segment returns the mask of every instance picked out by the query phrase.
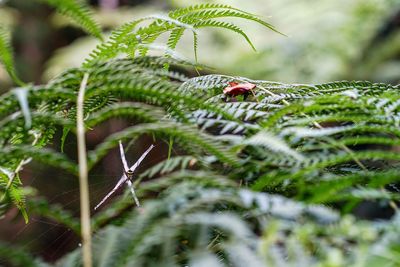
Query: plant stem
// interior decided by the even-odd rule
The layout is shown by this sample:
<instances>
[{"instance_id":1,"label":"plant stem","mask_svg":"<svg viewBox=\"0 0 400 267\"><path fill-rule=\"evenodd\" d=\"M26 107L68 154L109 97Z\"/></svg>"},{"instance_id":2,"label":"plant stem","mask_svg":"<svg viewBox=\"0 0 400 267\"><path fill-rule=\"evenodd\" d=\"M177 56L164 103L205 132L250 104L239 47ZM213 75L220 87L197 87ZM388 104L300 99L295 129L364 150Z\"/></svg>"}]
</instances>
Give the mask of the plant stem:
<instances>
[{"instance_id":1,"label":"plant stem","mask_svg":"<svg viewBox=\"0 0 400 267\"><path fill-rule=\"evenodd\" d=\"M85 91L89 75L85 73L81 83L78 95L77 104L77 134L78 152L79 172L80 194L81 223L82 246L83 248L83 267L92 267L91 239L90 207L89 197L88 176L88 172L87 159L85 138L84 115L84 99Z\"/></svg>"},{"instance_id":2,"label":"plant stem","mask_svg":"<svg viewBox=\"0 0 400 267\"><path fill-rule=\"evenodd\" d=\"M170 160L172 154L173 144L174 141L172 137L171 136L169 142L168 147L169 145L168 150L168 154L167 159Z\"/></svg>"}]
</instances>

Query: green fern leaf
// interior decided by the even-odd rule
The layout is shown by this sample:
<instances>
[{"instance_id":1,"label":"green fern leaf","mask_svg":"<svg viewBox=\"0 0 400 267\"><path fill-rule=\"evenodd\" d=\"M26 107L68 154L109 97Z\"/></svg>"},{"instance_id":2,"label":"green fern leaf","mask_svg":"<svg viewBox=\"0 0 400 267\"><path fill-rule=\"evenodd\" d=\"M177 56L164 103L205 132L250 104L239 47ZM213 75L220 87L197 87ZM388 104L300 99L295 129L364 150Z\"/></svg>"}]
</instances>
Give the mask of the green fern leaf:
<instances>
[{"instance_id":1,"label":"green fern leaf","mask_svg":"<svg viewBox=\"0 0 400 267\"><path fill-rule=\"evenodd\" d=\"M6 244L2 242L0 242L0 255L2 255L2 263L11 264L11 266L15 266L38 267L50 267L50 265L37 258L34 257L27 252L21 248L10 246L10 244Z\"/></svg>"},{"instance_id":2,"label":"green fern leaf","mask_svg":"<svg viewBox=\"0 0 400 267\"><path fill-rule=\"evenodd\" d=\"M22 86L25 84L18 78L14 65L13 52L10 42L10 40L9 33L2 27L0 27L0 60L7 72L11 78L17 85Z\"/></svg>"},{"instance_id":3,"label":"green fern leaf","mask_svg":"<svg viewBox=\"0 0 400 267\"><path fill-rule=\"evenodd\" d=\"M49 204L48 201L42 198L37 199L33 199L28 201L29 210L33 214L45 217L62 224L72 230L77 234L81 233L80 232L80 226L78 220L72 216L70 212L63 209L60 205L56 204Z\"/></svg>"},{"instance_id":4,"label":"green fern leaf","mask_svg":"<svg viewBox=\"0 0 400 267\"><path fill-rule=\"evenodd\" d=\"M194 24L194 28L199 29L199 28L208 27L214 27L223 28L228 30L233 31L241 35L251 47L255 52L256 50L253 44L250 39L244 31L239 27L233 24L228 22L224 22L212 20L203 20L205 21L201 21Z\"/></svg>"},{"instance_id":5,"label":"green fern leaf","mask_svg":"<svg viewBox=\"0 0 400 267\"><path fill-rule=\"evenodd\" d=\"M170 12L169 16L176 19L184 15L186 15L190 13L196 12L208 9L227 9L240 12L246 14L251 14L249 13L225 4L209 3L204 3L206 4L202 4L190 6L185 8L181 8Z\"/></svg>"},{"instance_id":6,"label":"green fern leaf","mask_svg":"<svg viewBox=\"0 0 400 267\"><path fill-rule=\"evenodd\" d=\"M183 35L185 29L183 28L177 28L173 30L172 30L168 40L167 42L167 46L171 49L175 49L179 41Z\"/></svg>"},{"instance_id":7,"label":"green fern leaf","mask_svg":"<svg viewBox=\"0 0 400 267\"><path fill-rule=\"evenodd\" d=\"M207 151L223 162L227 163L233 166L238 166L238 161L234 155L220 143L209 136L200 132L193 127L182 124L167 122L163 122L162 125L157 123L151 124L143 124L138 126L134 126L126 129L120 133L116 133L110 136L101 144L97 147L95 151L90 152L89 157L89 166L92 166L112 148L117 145L119 140L123 140L136 138L143 134L148 133L157 134L161 135L172 136L176 139L178 139L180 144L189 151L194 151L196 147Z\"/></svg>"},{"instance_id":8,"label":"green fern leaf","mask_svg":"<svg viewBox=\"0 0 400 267\"><path fill-rule=\"evenodd\" d=\"M98 24L94 20L90 11L86 4L85 4L80 0L38 0L38 1L44 2L54 7L59 12L73 19L77 24L79 26L87 32L99 39L102 40L102 33L100 28Z\"/></svg>"},{"instance_id":9,"label":"green fern leaf","mask_svg":"<svg viewBox=\"0 0 400 267\"><path fill-rule=\"evenodd\" d=\"M228 17L233 17L240 18L253 21L259 23L259 24L281 34L281 33L276 30L272 25L251 14L247 13L240 12L233 10L222 10L218 9L208 10L207 9L194 13L190 13L186 15L180 16L179 19L180 20L187 23L196 23L200 21L208 20L212 19Z\"/></svg>"}]
</instances>

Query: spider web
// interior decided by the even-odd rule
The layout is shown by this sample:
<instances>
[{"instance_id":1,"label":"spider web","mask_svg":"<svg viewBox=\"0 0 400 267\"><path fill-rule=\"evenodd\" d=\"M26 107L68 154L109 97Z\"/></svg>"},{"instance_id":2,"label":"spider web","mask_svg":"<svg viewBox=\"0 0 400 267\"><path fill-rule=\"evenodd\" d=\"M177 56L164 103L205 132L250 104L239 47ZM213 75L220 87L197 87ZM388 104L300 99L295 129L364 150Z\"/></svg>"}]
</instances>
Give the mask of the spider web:
<instances>
[{"instance_id":1,"label":"spider web","mask_svg":"<svg viewBox=\"0 0 400 267\"><path fill-rule=\"evenodd\" d=\"M63 224L42 216L30 214L30 222L26 225L20 215L15 216L16 210L4 220L0 220L0 228L8 229L12 224L13 233L5 237L1 236L1 240L4 241L28 251L35 256L38 256L48 262L54 262L62 256L80 246L80 237L73 229L69 228ZM50 192L58 191L57 193L47 197L47 201L51 204L58 203L66 210L72 212L75 218L79 218L79 184L78 179L71 179L71 176L64 175L54 171L46 180L42 170L38 170L34 167L28 166L21 174L24 186L30 186L38 189L38 195L46 195L49 186L54 187ZM111 169L99 168L95 169L89 175L89 181L92 211L92 216L94 215L93 208L117 182L123 168L117 149L109 152L108 157L114 159L112 160L105 158L104 162L110 162L111 165L116 165ZM140 164L142 169L146 169L161 159L153 154ZM127 190L126 186L122 186L109 198L113 198L123 191ZM65 179L73 182L67 189L65 185ZM106 206L108 202L113 202L109 199L102 205ZM129 158L133 159L138 157L132 157L132 153L129 153ZM37 176L41 171L43 176ZM134 202L130 196L128 200ZM49 179L53 182L49 184Z\"/></svg>"}]
</instances>

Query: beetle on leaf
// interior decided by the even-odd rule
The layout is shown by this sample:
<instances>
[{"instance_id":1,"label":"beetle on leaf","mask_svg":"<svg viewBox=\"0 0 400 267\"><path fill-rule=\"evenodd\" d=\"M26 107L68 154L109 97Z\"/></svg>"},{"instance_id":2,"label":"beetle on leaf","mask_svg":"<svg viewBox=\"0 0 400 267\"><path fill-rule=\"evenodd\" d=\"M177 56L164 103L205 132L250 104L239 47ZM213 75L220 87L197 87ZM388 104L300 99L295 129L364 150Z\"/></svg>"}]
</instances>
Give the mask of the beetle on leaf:
<instances>
[{"instance_id":1,"label":"beetle on leaf","mask_svg":"<svg viewBox=\"0 0 400 267\"><path fill-rule=\"evenodd\" d=\"M243 95L243 98L246 99L250 92L254 95L254 92L251 90L253 89L257 86L256 85L251 83L245 83L229 82L229 86L223 89L223 93L228 96L229 96L234 100L236 100L235 96Z\"/></svg>"}]
</instances>

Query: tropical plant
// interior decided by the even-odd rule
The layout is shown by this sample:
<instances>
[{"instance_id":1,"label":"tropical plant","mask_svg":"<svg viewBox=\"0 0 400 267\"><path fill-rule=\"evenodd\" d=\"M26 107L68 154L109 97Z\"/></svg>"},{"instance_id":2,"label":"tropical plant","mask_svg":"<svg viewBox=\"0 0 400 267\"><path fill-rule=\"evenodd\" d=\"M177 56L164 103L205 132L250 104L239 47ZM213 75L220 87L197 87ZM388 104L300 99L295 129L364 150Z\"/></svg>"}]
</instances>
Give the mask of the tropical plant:
<instances>
[{"instance_id":1,"label":"tropical plant","mask_svg":"<svg viewBox=\"0 0 400 267\"><path fill-rule=\"evenodd\" d=\"M378 82L399 82L398 39L399 31L396 22L399 10L399 0L382 1L372 0L354 0L350 2L345 0L332 1L328 0L322 0L314 3L311 9L309 0L297 0L265 1L261 0L243 1L220 0L219 3L229 3L245 10L256 10L257 14L264 17L268 17L268 21L283 31L289 38L284 38L271 32L259 34L260 28L255 25L249 25L246 29L246 33L252 36L252 41L257 47L258 53L243 49L241 42L234 41L230 35L222 31L218 33L218 38L214 38L215 34L208 32L203 35L199 43L201 59L203 64L210 64L222 73L264 79L275 80L287 83L320 83L340 79L366 79ZM175 7L181 7L186 5L201 2L197 0L172 1ZM180 48L183 53L191 51L183 45ZM240 53L222 53L226 51L240 51ZM206 45L213 40L213 46ZM72 58L73 53L67 55Z\"/></svg>"},{"instance_id":2,"label":"tropical plant","mask_svg":"<svg viewBox=\"0 0 400 267\"><path fill-rule=\"evenodd\" d=\"M256 16L227 5L203 4L171 11L168 15L156 15L133 21L114 31L109 38L98 46L82 67L67 70L44 85L22 85L2 95L0 109L0 181L2 212L7 211L12 203L19 208L27 221L26 201L19 175L22 168L32 160L51 165L83 178L86 166L90 171L120 141L129 142L147 134L157 142L166 142L169 146L168 157L140 174L134 184L143 203L143 208L134 208L134 203L128 194L116 199L102 211L93 216L90 223L94 232L93 261L96 266L396 266L399 262L399 216L397 212L398 154L399 134L399 86L366 82L336 82L317 85L288 84L215 74L190 78L187 71L204 67L179 57L174 49L185 31L190 30L194 37L194 50L197 50L198 27L220 27L239 33L252 46L246 34L234 24L217 20L224 17L251 20L269 28L274 28ZM86 132L114 117L134 118L137 124L109 136L93 150L81 152L88 162L77 164L63 153L45 147L52 141L57 130L64 129L63 141L69 132L77 134L78 143L84 139L79 128L84 122ZM50 204L43 198L27 199L30 211L64 224L78 234L82 224L62 207ZM390 207L395 215L385 222L370 222L355 218L348 214L359 202L376 201L383 207ZM20 249L12 249L1 242L0 251L3 261L14 266L50 266ZM91 20L83 19L89 14L70 1L48 1L94 33ZM18 84L7 40L3 37L0 45L2 62ZM58 261L55 266L81 266L83 253L79 248ZM169 34L166 46L155 45L155 41L164 33ZM147 56L148 51L161 48L165 54L161 57ZM229 92L226 88L238 89L238 95Z\"/></svg>"}]
</instances>

